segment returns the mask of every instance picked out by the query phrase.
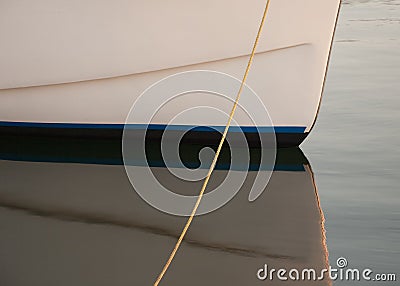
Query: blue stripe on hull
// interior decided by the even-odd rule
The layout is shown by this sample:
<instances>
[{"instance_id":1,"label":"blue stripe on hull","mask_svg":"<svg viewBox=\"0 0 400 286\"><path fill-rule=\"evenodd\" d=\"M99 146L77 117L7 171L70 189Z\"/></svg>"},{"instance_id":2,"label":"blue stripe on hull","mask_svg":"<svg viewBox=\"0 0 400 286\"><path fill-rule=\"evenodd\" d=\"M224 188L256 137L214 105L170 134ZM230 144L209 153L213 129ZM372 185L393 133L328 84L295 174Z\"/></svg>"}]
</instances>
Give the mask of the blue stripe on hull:
<instances>
[{"instance_id":1,"label":"blue stripe on hull","mask_svg":"<svg viewBox=\"0 0 400 286\"><path fill-rule=\"evenodd\" d=\"M0 127L22 127L43 128L88 129L123 129L125 125L123 124L101 124L79 123L56 123L16 122L0 121ZM133 130L143 130L147 128L149 130L164 130L168 128L168 130L183 131L191 130L195 131L204 132L216 131L223 132L225 126L198 126L182 125L146 124L128 124L126 128ZM302 126L263 126L259 127L249 126L231 126L229 130L231 132L258 133L270 133L274 131L276 133L304 133L306 128Z\"/></svg>"}]
</instances>

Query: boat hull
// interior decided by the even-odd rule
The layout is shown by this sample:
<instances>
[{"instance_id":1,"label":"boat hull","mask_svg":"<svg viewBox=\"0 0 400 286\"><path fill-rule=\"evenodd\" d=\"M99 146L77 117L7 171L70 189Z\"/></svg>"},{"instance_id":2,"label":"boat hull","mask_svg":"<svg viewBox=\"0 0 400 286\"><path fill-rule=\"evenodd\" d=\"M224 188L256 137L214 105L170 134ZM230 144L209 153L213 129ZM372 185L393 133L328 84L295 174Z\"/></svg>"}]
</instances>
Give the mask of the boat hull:
<instances>
[{"instance_id":1,"label":"boat hull","mask_svg":"<svg viewBox=\"0 0 400 286\"><path fill-rule=\"evenodd\" d=\"M85 1L80 14L66 1L57 2L57 8L51 1L43 0L38 4L28 2L26 6L47 7L47 10L19 8L10 1L7 13L1 17L12 29L0 29L6 44L0 58L3 77L0 81L0 129L2 133L29 133L72 136L104 136L119 137L133 105L148 87L171 75L202 70L215 71L238 79L242 77L263 7L259 1L209 3L214 9L203 9L192 3L183 5L180 1L170 4L151 5L140 1L141 11L123 5L140 5L134 1L106 8L104 4L90 6L91 1ZM253 145L258 132L250 131L253 126L276 132L278 145L299 145L311 130L315 122L319 108L340 1L287 0L272 2L265 27L247 83L263 104L270 119L268 124L260 125L251 121L245 110L235 113L236 124ZM211 120L206 114L193 116L172 124L171 119L183 110L206 105L229 115L232 103L218 97L197 92L166 105L153 122L137 121L128 123L140 126L148 124L158 126L215 127L219 130L226 124L226 118ZM104 13L108 9L109 28L101 30ZM192 138L215 138L200 132L194 132ZM140 26L148 15L158 15ZM165 12L173 8L175 12L174 17ZM89 15L85 14L85 6L91 7ZM160 131L149 129L157 137ZM35 37L41 40L39 47ZM246 21L237 21L245 16ZM68 17L74 17L73 24Z\"/></svg>"}]
</instances>

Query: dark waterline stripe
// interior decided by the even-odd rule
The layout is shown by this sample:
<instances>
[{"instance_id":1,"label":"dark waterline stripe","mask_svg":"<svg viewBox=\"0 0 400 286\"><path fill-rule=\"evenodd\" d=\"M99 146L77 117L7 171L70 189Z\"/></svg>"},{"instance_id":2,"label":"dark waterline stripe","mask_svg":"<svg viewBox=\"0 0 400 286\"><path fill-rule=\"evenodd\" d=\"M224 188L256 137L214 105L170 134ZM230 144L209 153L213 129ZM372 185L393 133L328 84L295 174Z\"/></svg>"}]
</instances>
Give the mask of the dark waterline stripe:
<instances>
[{"instance_id":1,"label":"dark waterline stripe","mask_svg":"<svg viewBox=\"0 0 400 286\"><path fill-rule=\"evenodd\" d=\"M207 132L214 131L223 132L225 126L203 126L181 125L148 124L127 124L125 127L125 124L102 124L80 123L52 123L30 122L18 122L0 121L0 126L7 127L22 127L45 128L54 128L77 129L113 129L122 130L124 127L130 130L159 130L186 131L193 130L191 131ZM302 126L262 126L258 127L252 126L231 126L229 130L230 132L259 133L304 133L306 128Z\"/></svg>"}]
</instances>

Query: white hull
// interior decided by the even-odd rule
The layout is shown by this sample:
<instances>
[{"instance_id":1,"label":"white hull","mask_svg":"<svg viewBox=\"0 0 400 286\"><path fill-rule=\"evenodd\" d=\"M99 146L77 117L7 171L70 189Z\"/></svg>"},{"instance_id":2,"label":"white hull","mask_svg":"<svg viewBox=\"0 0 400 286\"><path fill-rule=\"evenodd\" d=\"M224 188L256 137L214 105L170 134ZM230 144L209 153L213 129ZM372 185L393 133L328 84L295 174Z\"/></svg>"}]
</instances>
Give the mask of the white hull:
<instances>
[{"instance_id":1,"label":"white hull","mask_svg":"<svg viewBox=\"0 0 400 286\"><path fill-rule=\"evenodd\" d=\"M0 125L30 123L124 124L131 107L144 90L154 83L175 73L194 70L211 70L225 73L240 79L243 74L263 9L264 1L214 1L188 2L120 1L111 3L94 1L57 1L42 0L33 2L28 1L22 5L11 1L2 4L8 9L2 9L0 31L3 42L0 58ZM262 36L247 84L254 90L268 110L272 126L302 127L305 134L310 131L316 119L321 98L340 0L272 0ZM170 104L152 123L157 124L167 124L182 109L207 104L228 113L232 105L215 97L203 97L195 94L174 104ZM200 126L205 125L224 126L226 120L216 120L209 122L203 118L195 116L177 124ZM234 116L238 125L247 126L255 125L240 111ZM139 124L144 124L149 122L133 122Z\"/></svg>"}]
</instances>

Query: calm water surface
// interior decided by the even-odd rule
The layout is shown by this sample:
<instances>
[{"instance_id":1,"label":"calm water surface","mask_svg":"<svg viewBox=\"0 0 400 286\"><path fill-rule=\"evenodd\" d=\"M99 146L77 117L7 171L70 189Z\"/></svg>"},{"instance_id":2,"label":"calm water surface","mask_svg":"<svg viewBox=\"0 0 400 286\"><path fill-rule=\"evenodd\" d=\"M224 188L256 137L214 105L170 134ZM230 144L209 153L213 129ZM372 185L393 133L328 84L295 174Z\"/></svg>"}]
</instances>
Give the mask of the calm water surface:
<instances>
[{"instance_id":1,"label":"calm water surface","mask_svg":"<svg viewBox=\"0 0 400 286\"><path fill-rule=\"evenodd\" d=\"M333 285L329 278L316 283L302 282L257 281L256 271L266 263L272 268L297 268L312 267L318 270L327 267L328 263L335 267L337 258L346 257L350 268L370 268L378 273L395 273L400 280L400 197L399 193L400 141L399 133L400 115L400 0L388 1L344 1L341 12L322 106L316 127L300 149L279 151L269 187L254 203L248 203L247 197L255 172L250 171L241 192L225 207L208 215L196 218L184 243L162 285ZM0 160L0 285L8 286L29 285L150 285L160 271L186 219L163 214L150 207L137 196L129 182L122 166L114 165L32 162ZM200 185L187 185L172 178L164 168L154 166L153 171L164 183L182 191L200 189ZM226 177L226 170L221 168L215 172L211 185L216 185ZM335 281L334 285L375 285L374 282L346 282ZM398 282L380 282L379 285L398 285ZM113 154L107 154L98 160L107 161ZM101 148L115 148L104 143ZM88 152L82 150L78 157Z\"/></svg>"},{"instance_id":2,"label":"calm water surface","mask_svg":"<svg viewBox=\"0 0 400 286\"><path fill-rule=\"evenodd\" d=\"M400 1L346 1L342 8L323 103L316 127L312 134L302 147L313 165L325 215L330 259L333 266L337 257L344 256L348 258L350 266L367 267L385 272L399 272L400 256L400 197L399 193L400 141L399 131L400 115L399 111L400 99ZM398 285L398 282L391 284L387 282L382 285ZM342 285L352 285L348 281Z\"/></svg>"}]
</instances>

